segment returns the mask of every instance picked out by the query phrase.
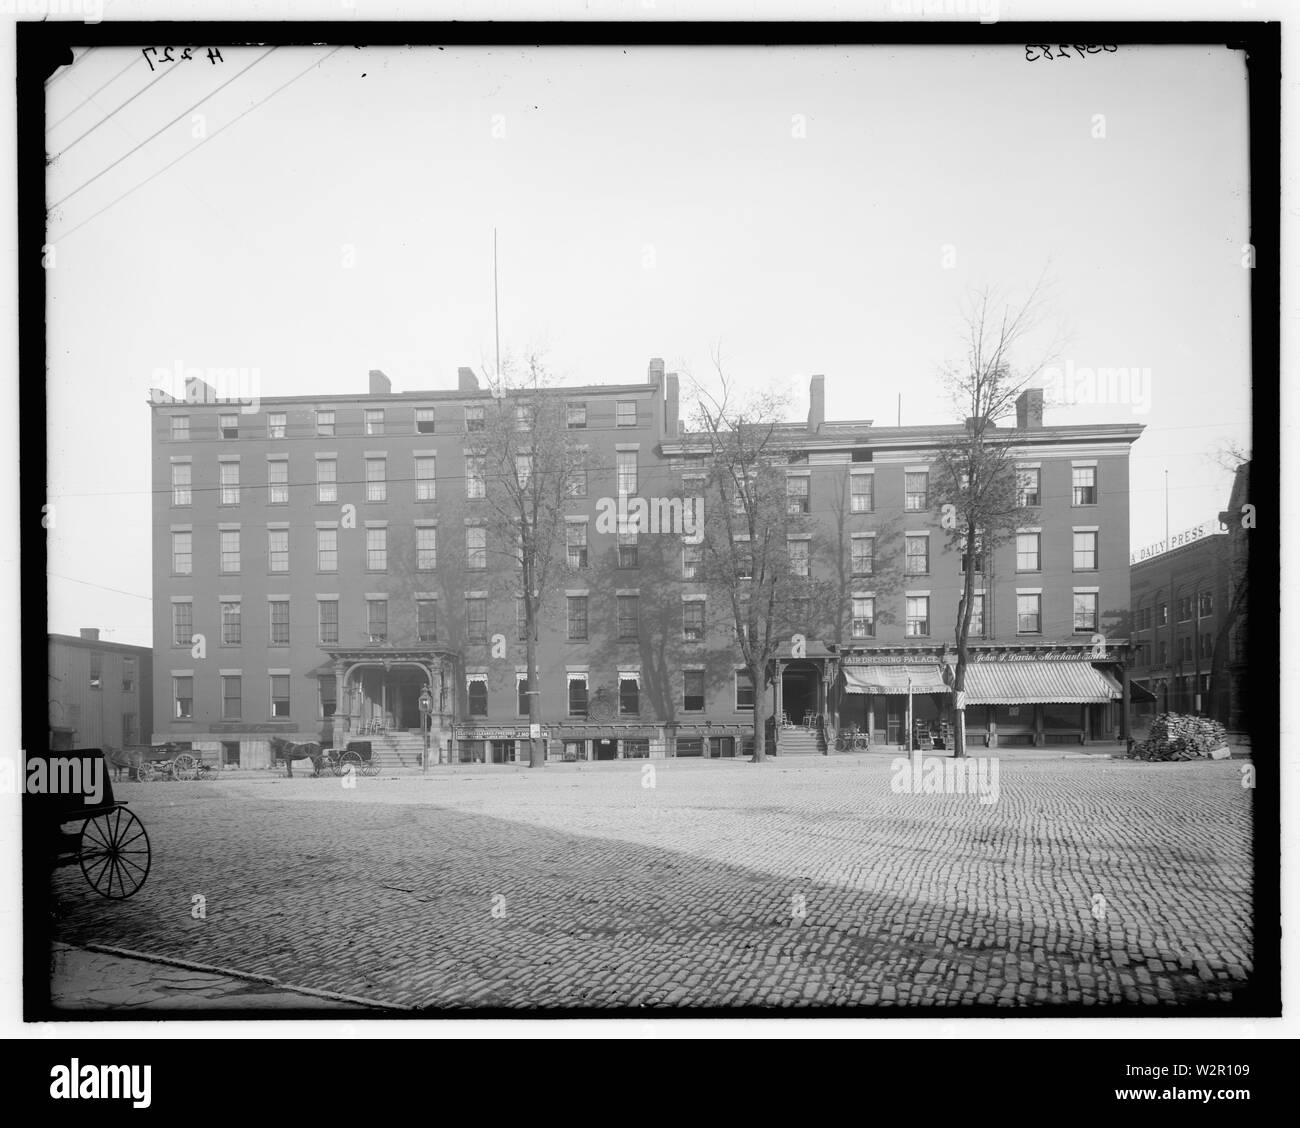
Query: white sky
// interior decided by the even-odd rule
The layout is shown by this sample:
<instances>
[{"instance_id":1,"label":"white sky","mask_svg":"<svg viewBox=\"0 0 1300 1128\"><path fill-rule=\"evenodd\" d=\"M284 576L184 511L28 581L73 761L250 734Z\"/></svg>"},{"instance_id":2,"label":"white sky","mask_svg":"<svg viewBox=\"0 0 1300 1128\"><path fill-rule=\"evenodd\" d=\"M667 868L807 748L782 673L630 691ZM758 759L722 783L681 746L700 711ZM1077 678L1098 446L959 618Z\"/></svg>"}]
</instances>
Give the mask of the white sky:
<instances>
[{"instance_id":1,"label":"white sky","mask_svg":"<svg viewBox=\"0 0 1300 1128\"><path fill-rule=\"evenodd\" d=\"M492 363L492 227L499 229L502 348L541 345L567 383L643 381L649 357L704 376L719 340L730 373L747 383L792 388L791 419L807 414L807 376L826 374L828 417L895 423L899 393L904 424L952 421L935 379L940 361L960 345L961 303L970 286L989 284L1022 295L1049 263L1056 285L1052 313L1073 337L1061 360L1078 366L1150 369L1150 411L1119 402L1049 409L1045 422L1145 422L1131 461L1133 546L1162 538L1167 469L1171 531L1178 532L1224 507L1231 478L1210 456L1227 441L1249 448L1249 272L1240 264L1249 229L1245 66L1227 49L1146 47L1072 60L1026 62L1022 48L359 50L345 48L202 146L188 109L266 49L223 49L224 62L186 61L51 165L48 200L58 202L178 114L182 119L56 209L49 235L58 259L49 273L50 585L50 631L99 626L110 640L150 645L149 387L156 368L256 367L263 395L364 392L370 367L384 368L398 391L454 387L457 366ZM329 49L281 48L198 108L209 135L322 57ZM137 51L130 70L49 134L56 154L154 77ZM128 64L133 52L103 48L48 87L51 122ZM184 153L180 163L73 232L93 214ZM943 245L955 247L956 268L943 268ZM1105 139L1093 137L1096 114L1105 115Z\"/></svg>"}]
</instances>

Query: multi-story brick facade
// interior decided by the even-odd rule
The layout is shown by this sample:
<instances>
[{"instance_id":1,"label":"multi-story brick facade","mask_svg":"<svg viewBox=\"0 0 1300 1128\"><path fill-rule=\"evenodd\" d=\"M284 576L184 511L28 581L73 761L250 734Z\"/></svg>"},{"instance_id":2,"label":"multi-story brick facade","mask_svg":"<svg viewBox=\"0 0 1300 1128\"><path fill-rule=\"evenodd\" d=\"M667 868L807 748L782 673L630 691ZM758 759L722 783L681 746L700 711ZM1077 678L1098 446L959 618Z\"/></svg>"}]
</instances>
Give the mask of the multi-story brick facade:
<instances>
[{"instance_id":1,"label":"multi-story brick facade","mask_svg":"<svg viewBox=\"0 0 1300 1128\"><path fill-rule=\"evenodd\" d=\"M153 684L152 651L148 648L99 640L99 629L85 627L78 637L59 634L49 634L49 720L51 749L80 747L117 748L150 743L153 732Z\"/></svg>"},{"instance_id":2,"label":"multi-story brick facade","mask_svg":"<svg viewBox=\"0 0 1300 1128\"><path fill-rule=\"evenodd\" d=\"M390 732L420 731L420 694L428 691L437 757L516 759L527 730L527 683L515 571L497 563L476 508L483 474L480 421L493 400L464 368L455 391L393 393L384 374L372 371L368 396L276 397L243 414L238 406L206 402L202 385L153 406L157 734L249 766L267 765L269 735L338 742L379 725ZM732 754L752 725L754 688L740 669L728 608L696 576L693 550L676 531L621 534L604 519L602 503L619 496L670 498L699 496L700 447L679 423L677 378L653 360L645 383L553 389L566 403L566 443L585 449L585 471L566 505L566 575L547 597L537 638L539 712L551 757ZM914 719L942 721L962 560L950 549L926 474L936 451L960 426L890 428L824 420L825 381L815 376L808 424L789 428L788 502L818 549L812 567L827 568L826 545L835 546L841 598L778 663L770 691L782 721L817 717L817 733L855 723L881 741L902 738L896 670L915 672ZM1041 393L1027 393L1013 437L1033 522L981 562L982 618L968 720L977 732L1041 740L1058 729L1077 739L1114 732L1123 641L1113 635L1128 605L1128 452L1141 427L1118 425L1041 426ZM800 734L782 725L781 751L797 748Z\"/></svg>"}]
</instances>

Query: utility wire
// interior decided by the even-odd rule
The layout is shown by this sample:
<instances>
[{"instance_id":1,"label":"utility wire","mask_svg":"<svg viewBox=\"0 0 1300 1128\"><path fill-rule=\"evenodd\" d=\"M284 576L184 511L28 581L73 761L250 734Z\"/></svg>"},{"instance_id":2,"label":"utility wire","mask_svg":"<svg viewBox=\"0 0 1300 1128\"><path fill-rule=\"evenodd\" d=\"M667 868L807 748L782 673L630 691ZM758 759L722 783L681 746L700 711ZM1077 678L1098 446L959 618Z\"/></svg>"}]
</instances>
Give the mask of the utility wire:
<instances>
[{"instance_id":1,"label":"utility wire","mask_svg":"<svg viewBox=\"0 0 1300 1128\"><path fill-rule=\"evenodd\" d=\"M51 164L60 159L74 146L101 126L122 109L163 79L173 71L164 69L158 75L139 90L117 106L112 111L75 139L51 160Z\"/></svg>"},{"instance_id":2,"label":"utility wire","mask_svg":"<svg viewBox=\"0 0 1300 1128\"><path fill-rule=\"evenodd\" d=\"M133 56L128 62L126 66L84 98L80 103L57 120L47 126L45 132L47 134L78 111L103 90L114 82L135 65L137 61Z\"/></svg>"},{"instance_id":3,"label":"utility wire","mask_svg":"<svg viewBox=\"0 0 1300 1128\"><path fill-rule=\"evenodd\" d=\"M279 48L273 47L246 67L232 76L215 89L187 108L134 147L51 206L58 207L139 150L230 84L245 74Z\"/></svg>"},{"instance_id":4,"label":"utility wire","mask_svg":"<svg viewBox=\"0 0 1300 1128\"><path fill-rule=\"evenodd\" d=\"M248 108L233 119L204 138L196 145L156 171L72 228L60 235L59 239L65 239L119 203L128 196L149 183L207 142L210 141L276 95L325 61L343 47L336 47L327 54L294 76Z\"/></svg>"}]
</instances>

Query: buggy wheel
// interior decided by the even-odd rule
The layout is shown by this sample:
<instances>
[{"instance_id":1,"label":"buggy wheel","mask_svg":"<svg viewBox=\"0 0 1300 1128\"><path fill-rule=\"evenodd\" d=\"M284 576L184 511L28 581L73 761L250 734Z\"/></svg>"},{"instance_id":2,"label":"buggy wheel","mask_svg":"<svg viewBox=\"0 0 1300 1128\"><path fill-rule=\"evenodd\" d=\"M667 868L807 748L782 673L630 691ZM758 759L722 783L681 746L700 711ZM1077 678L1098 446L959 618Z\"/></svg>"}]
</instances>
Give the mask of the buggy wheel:
<instances>
[{"instance_id":1,"label":"buggy wheel","mask_svg":"<svg viewBox=\"0 0 1300 1128\"><path fill-rule=\"evenodd\" d=\"M96 892L109 899L127 899L144 884L150 869L151 851L148 837L143 825L134 813L120 807L112 811L86 820L81 831L81 843L78 859L83 876Z\"/></svg>"},{"instance_id":2,"label":"buggy wheel","mask_svg":"<svg viewBox=\"0 0 1300 1128\"><path fill-rule=\"evenodd\" d=\"M173 763L174 778L184 781L196 780L199 776L199 767L200 761L190 753L181 753L175 759Z\"/></svg>"},{"instance_id":3,"label":"buggy wheel","mask_svg":"<svg viewBox=\"0 0 1300 1128\"><path fill-rule=\"evenodd\" d=\"M369 760L365 761L361 769L362 774L366 776L376 776L380 773L381 763L380 757L377 752L372 750Z\"/></svg>"},{"instance_id":4,"label":"buggy wheel","mask_svg":"<svg viewBox=\"0 0 1300 1128\"><path fill-rule=\"evenodd\" d=\"M354 776L362 774L364 766L359 753L349 750L341 753L336 763L335 774L339 776L347 775L349 768Z\"/></svg>"}]
</instances>

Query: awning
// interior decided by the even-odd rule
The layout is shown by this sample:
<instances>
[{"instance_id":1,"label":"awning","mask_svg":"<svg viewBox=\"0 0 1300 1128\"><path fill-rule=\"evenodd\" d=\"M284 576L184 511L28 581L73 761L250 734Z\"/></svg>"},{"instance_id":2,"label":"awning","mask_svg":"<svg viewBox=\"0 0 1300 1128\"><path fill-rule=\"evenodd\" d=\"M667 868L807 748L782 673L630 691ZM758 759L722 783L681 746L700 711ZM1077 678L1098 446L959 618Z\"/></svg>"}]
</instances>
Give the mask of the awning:
<instances>
[{"instance_id":1,"label":"awning","mask_svg":"<svg viewBox=\"0 0 1300 1128\"><path fill-rule=\"evenodd\" d=\"M1156 695L1144 685L1131 679L1129 684L1131 701L1146 703L1156 701ZM1113 679L1107 674L1103 675L1114 681L1122 697L1122 691L1117 680Z\"/></svg>"},{"instance_id":2,"label":"awning","mask_svg":"<svg viewBox=\"0 0 1300 1128\"><path fill-rule=\"evenodd\" d=\"M950 693L949 687L944 681L939 665L899 665L843 666L846 693L901 695L910 692L914 694L939 693Z\"/></svg>"},{"instance_id":3,"label":"awning","mask_svg":"<svg viewBox=\"0 0 1300 1128\"><path fill-rule=\"evenodd\" d=\"M1116 681L1087 662L1022 661L1018 662L973 662L966 667L965 684L967 705L1072 704L1102 703L1120 699L1123 693Z\"/></svg>"}]
</instances>

